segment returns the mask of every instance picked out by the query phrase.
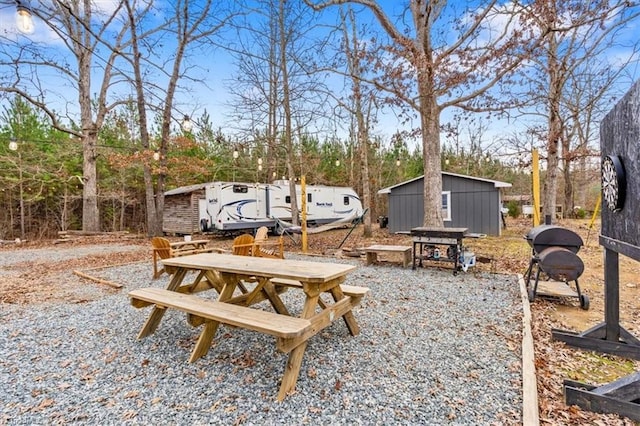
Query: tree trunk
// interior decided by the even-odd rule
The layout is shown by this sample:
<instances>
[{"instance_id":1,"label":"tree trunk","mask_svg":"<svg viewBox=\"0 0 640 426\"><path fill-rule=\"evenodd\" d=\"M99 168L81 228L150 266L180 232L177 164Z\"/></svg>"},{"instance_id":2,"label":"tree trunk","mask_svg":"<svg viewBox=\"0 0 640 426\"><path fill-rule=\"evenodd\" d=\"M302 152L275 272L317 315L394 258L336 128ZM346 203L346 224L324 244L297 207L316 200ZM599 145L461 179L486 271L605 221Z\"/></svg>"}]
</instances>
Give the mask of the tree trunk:
<instances>
[{"instance_id":1,"label":"tree trunk","mask_svg":"<svg viewBox=\"0 0 640 426\"><path fill-rule=\"evenodd\" d=\"M562 136L562 126L560 114L560 109L562 86L560 74L559 76L557 53L557 44L554 33L550 33L548 47L549 85L550 89L549 94L548 141L547 139L547 169L543 189L543 217L549 216L555 220L555 207L557 202L557 198L559 159L559 150L560 140Z\"/></svg>"},{"instance_id":2,"label":"tree trunk","mask_svg":"<svg viewBox=\"0 0 640 426\"><path fill-rule=\"evenodd\" d=\"M118 231L123 231L124 229L125 210L126 208L126 200L125 196L126 192L126 187L124 181L123 184L121 188L120 197L120 210L118 227Z\"/></svg>"},{"instance_id":3,"label":"tree trunk","mask_svg":"<svg viewBox=\"0 0 640 426\"><path fill-rule=\"evenodd\" d=\"M362 197L363 207L371 212L371 197L369 167L368 163L369 141L368 125L364 117L362 97L362 71L360 59L360 44L358 39L353 9L349 8L349 20L351 24L351 39L349 39L345 15L341 13L341 18L345 42L344 43L345 56L347 61L352 84L352 93L354 105L353 112L356 118L357 131L354 132L357 136L356 146L359 148L362 185ZM368 237L372 236L371 221L371 214L364 216L364 225L363 236ZM353 175L351 182L353 186Z\"/></svg>"},{"instance_id":4,"label":"tree trunk","mask_svg":"<svg viewBox=\"0 0 640 426\"><path fill-rule=\"evenodd\" d=\"M363 233L364 237L369 237L372 235L371 222L371 196L369 172L368 157L369 146L368 139L368 129L366 126L362 117L362 113L360 113L359 118L362 122L359 126L359 144L361 164L363 205L364 209L369 209L369 214L365 214L364 219L364 228Z\"/></svg>"},{"instance_id":5,"label":"tree trunk","mask_svg":"<svg viewBox=\"0 0 640 426\"><path fill-rule=\"evenodd\" d=\"M144 149L149 150L151 146L150 141L147 120L146 108L147 103L145 99L144 84L140 60L141 56L137 31L137 22L135 14L135 8L128 0L125 4L128 13L131 36L132 55L132 59L134 75L134 85L136 92L136 104L139 117L139 127L141 143ZM158 236L162 236L162 225L158 221L158 217L151 168L148 164L144 164L143 169L143 176L145 187L145 201L146 211L147 233L148 237Z\"/></svg>"},{"instance_id":6,"label":"tree trunk","mask_svg":"<svg viewBox=\"0 0 640 426\"><path fill-rule=\"evenodd\" d=\"M588 185L586 169L587 171L587 159L585 153L586 150L582 149L582 154L580 158L577 163L578 165L578 169L574 171L576 178L575 201L575 205L579 205L583 208L587 208L587 191Z\"/></svg>"},{"instance_id":7,"label":"tree trunk","mask_svg":"<svg viewBox=\"0 0 640 426\"><path fill-rule=\"evenodd\" d=\"M417 63L418 67L418 88L420 103L420 112L422 135L424 174L423 203L424 209L423 226L443 227L442 204L442 183L440 153L440 132L439 117L440 111L438 106L434 88L433 66L430 49L420 53Z\"/></svg>"},{"instance_id":8,"label":"tree trunk","mask_svg":"<svg viewBox=\"0 0 640 426\"><path fill-rule=\"evenodd\" d=\"M563 167L564 189L563 216L568 217L573 214L574 189L573 187L572 174L570 170L570 165L565 159Z\"/></svg>"},{"instance_id":9,"label":"tree trunk","mask_svg":"<svg viewBox=\"0 0 640 426\"><path fill-rule=\"evenodd\" d=\"M268 173L271 180L279 179L278 172L279 157L277 137L278 135L278 121L277 117L278 111L278 69L277 46L278 22L274 21L274 5L271 3L270 16L270 39L273 42L269 44L269 60L268 67L269 81L268 104L268 125L267 134L270 157Z\"/></svg>"},{"instance_id":10,"label":"tree trunk","mask_svg":"<svg viewBox=\"0 0 640 426\"><path fill-rule=\"evenodd\" d=\"M24 189L22 163L21 154L19 152L19 199L20 221L20 236L23 241L26 235L25 228L25 216L24 193Z\"/></svg>"},{"instance_id":11,"label":"tree trunk","mask_svg":"<svg viewBox=\"0 0 640 426\"><path fill-rule=\"evenodd\" d=\"M149 166L145 165L143 171L143 176L145 187L146 223L147 221L147 235L150 237L162 235L158 225L157 220L157 215L154 190L151 170Z\"/></svg>"},{"instance_id":12,"label":"tree trunk","mask_svg":"<svg viewBox=\"0 0 640 426\"><path fill-rule=\"evenodd\" d=\"M421 115L423 152L424 178L424 186L423 190L424 198L424 218L423 222L424 226L443 227L442 204L442 182L440 156L439 125L439 112L433 111L428 114L423 112ZM437 109L435 106L428 103L424 108L430 108Z\"/></svg>"},{"instance_id":13,"label":"tree trunk","mask_svg":"<svg viewBox=\"0 0 640 426\"><path fill-rule=\"evenodd\" d=\"M287 54L287 47L284 4L286 0L280 0L279 15L280 47L280 65L282 78L283 98L283 104L285 123L285 142L287 149L287 169L289 178L291 209L291 220L294 225L299 225L299 212L297 204L297 197L295 185L295 174L292 162L293 153L292 128L292 115L290 101L288 74Z\"/></svg>"},{"instance_id":14,"label":"tree trunk","mask_svg":"<svg viewBox=\"0 0 640 426\"><path fill-rule=\"evenodd\" d=\"M61 217L60 223L62 231L66 231L68 226L67 224L68 220L68 199L69 195L68 186L67 182L65 182L64 187L64 191L62 208Z\"/></svg>"},{"instance_id":15,"label":"tree trunk","mask_svg":"<svg viewBox=\"0 0 640 426\"><path fill-rule=\"evenodd\" d=\"M97 186L96 147L97 135L92 123L88 126L83 126L83 187L83 208L82 229L86 232L100 232ZM90 115L90 106L86 108Z\"/></svg>"},{"instance_id":16,"label":"tree trunk","mask_svg":"<svg viewBox=\"0 0 640 426\"><path fill-rule=\"evenodd\" d=\"M92 52L77 46L76 51L79 73L81 77L78 81L79 104L81 112L81 119L83 154L83 208L82 229L86 232L100 232L97 182L97 167L96 163L97 155L96 147L98 130L93 118L93 112L91 94L91 68ZM84 11L86 21L91 18L91 5L85 0L85 7L89 7ZM82 32L78 32L77 37L88 40L89 36Z\"/></svg>"}]
</instances>

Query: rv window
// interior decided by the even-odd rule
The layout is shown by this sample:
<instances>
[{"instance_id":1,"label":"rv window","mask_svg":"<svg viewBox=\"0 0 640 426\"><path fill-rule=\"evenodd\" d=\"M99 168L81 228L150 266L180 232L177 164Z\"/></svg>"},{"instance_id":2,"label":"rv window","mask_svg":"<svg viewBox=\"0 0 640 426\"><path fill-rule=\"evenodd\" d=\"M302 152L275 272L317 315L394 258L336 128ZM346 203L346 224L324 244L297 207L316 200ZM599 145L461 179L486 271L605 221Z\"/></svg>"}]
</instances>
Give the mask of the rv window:
<instances>
[{"instance_id":1,"label":"rv window","mask_svg":"<svg viewBox=\"0 0 640 426\"><path fill-rule=\"evenodd\" d=\"M313 194L309 193L307 195L307 202L311 203L312 201L312 195Z\"/></svg>"},{"instance_id":2,"label":"rv window","mask_svg":"<svg viewBox=\"0 0 640 426\"><path fill-rule=\"evenodd\" d=\"M245 185L234 185L233 188L233 192L236 193L247 193L248 191L248 187Z\"/></svg>"},{"instance_id":3,"label":"rv window","mask_svg":"<svg viewBox=\"0 0 640 426\"><path fill-rule=\"evenodd\" d=\"M348 196L344 196L346 197L343 197L343 201L344 205L349 205L350 201L349 197Z\"/></svg>"},{"instance_id":4,"label":"rv window","mask_svg":"<svg viewBox=\"0 0 640 426\"><path fill-rule=\"evenodd\" d=\"M290 204L291 202L290 194L289 196L288 194L285 198L285 203Z\"/></svg>"}]
</instances>

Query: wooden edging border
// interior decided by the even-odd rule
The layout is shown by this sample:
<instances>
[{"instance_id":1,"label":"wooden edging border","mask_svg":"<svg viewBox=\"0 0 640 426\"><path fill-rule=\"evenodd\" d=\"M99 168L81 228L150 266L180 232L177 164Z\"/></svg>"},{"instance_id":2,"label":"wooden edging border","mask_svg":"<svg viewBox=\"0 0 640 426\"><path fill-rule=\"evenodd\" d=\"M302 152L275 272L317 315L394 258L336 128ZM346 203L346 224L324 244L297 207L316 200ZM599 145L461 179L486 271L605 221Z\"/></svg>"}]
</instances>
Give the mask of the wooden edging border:
<instances>
[{"instance_id":1,"label":"wooden edging border","mask_svg":"<svg viewBox=\"0 0 640 426\"><path fill-rule=\"evenodd\" d=\"M535 357L531 327L531 315L530 304L526 287L523 276L518 273L518 278L523 309L522 350L522 383L523 409L522 414L523 426L539 426L539 412L537 386L535 367Z\"/></svg>"}]
</instances>

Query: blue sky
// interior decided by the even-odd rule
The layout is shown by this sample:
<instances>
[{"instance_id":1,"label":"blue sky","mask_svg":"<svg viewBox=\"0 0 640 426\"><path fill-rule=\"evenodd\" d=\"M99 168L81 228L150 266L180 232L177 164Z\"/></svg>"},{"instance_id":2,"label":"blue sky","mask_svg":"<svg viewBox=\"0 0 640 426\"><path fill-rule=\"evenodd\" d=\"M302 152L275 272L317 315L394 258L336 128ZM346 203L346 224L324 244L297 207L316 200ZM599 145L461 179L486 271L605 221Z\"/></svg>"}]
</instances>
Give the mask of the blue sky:
<instances>
[{"instance_id":1,"label":"blue sky","mask_svg":"<svg viewBox=\"0 0 640 426\"><path fill-rule=\"evenodd\" d=\"M192 52L189 64L197 65L199 70L198 76L206 79L206 84L191 84L183 80L182 84L191 86L177 94L175 105L175 116L178 121L184 113L198 118L206 109L211 116L214 126L225 130L234 126L228 116L228 104L232 99L229 94L228 86L234 77L234 61L232 56L220 48L212 48L205 51ZM49 101L59 112L71 107L71 110L76 102L66 84L48 72L45 77L54 96ZM14 6L0 6L0 32L9 39L26 40L23 36L15 32L13 22L15 11ZM400 127L395 113L387 108L387 113L382 115L374 133L387 139ZM45 27L44 23L36 21L36 31L28 39L47 44L52 49L62 48L62 41ZM488 143L495 143L493 139L514 129L516 125L514 121L492 119L485 137ZM380 2L393 19L400 19L399 13L403 11L403 2L389 0ZM637 25L633 25L620 35L621 39L637 40ZM338 9L333 8L322 15L321 22L333 24ZM630 73L621 86L621 92L625 90L637 76L637 69L630 69ZM344 87L342 77L332 76L330 80L335 91L339 93ZM113 10L116 0L105 0L97 2L105 11ZM372 16L359 7L359 19L363 18L370 25L374 25ZM622 48L610 52L611 60L624 55ZM454 6L462 7L479 3L471 0L470 2L450 2ZM453 109L442 115L442 122L450 120ZM161 21L163 16L155 16L156 22ZM339 129L339 137L345 134L343 129ZM32 2L33 7L37 7L37 2ZM404 20L410 20L408 13ZM165 48L170 47L169 41ZM162 1L155 4L161 5ZM462 13L458 9L456 13Z\"/></svg>"}]
</instances>

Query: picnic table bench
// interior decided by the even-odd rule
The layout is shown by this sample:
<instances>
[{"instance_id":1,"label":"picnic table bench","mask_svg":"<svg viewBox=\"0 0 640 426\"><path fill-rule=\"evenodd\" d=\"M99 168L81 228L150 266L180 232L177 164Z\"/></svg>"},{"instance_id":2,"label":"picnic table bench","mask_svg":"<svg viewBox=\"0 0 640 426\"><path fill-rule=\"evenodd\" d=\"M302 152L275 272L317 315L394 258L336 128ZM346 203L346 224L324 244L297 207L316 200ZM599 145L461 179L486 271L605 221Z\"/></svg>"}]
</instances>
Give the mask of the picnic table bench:
<instances>
[{"instance_id":1,"label":"picnic table bench","mask_svg":"<svg viewBox=\"0 0 640 426\"><path fill-rule=\"evenodd\" d=\"M402 261L403 267L407 267L411 262L412 257L411 256L412 250L411 246L389 245L372 245L364 249L366 256L366 265L371 265L377 261L377 255L380 253L400 253L402 256Z\"/></svg>"},{"instance_id":2,"label":"picnic table bench","mask_svg":"<svg viewBox=\"0 0 640 426\"><path fill-rule=\"evenodd\" d=\"M358 300L365 296L369 292L369 288L365 287L341 284L340 287L344 294ZM295 280L274 278L270 280L277 288L281 286L285 287L302 288L302 283Z\"/></svg>"},{"instance_id":3,"label":"picnic table bench","mask_svg":"<svg viewBox=\"0 0 640 426\"><path fill-rule=\"evenodd\" d=\"M158 288L140 288L130 292L131 304L137 307L143 307L151 303L161 308L171 308L179 310L203 319L205 324L209 321L215 321L220 323L244 328L275 336L279 339L291 339L300 336L311 327L311 320L298 318L233 304L204 299L197 296ZM193 362L207 353L213 336L208 336L209 327L204 327L188 362ZM278 340L278 348L285 347L285 342ZM287 347L285 353L293 349Z\"/></svg>"}]
</instances>

